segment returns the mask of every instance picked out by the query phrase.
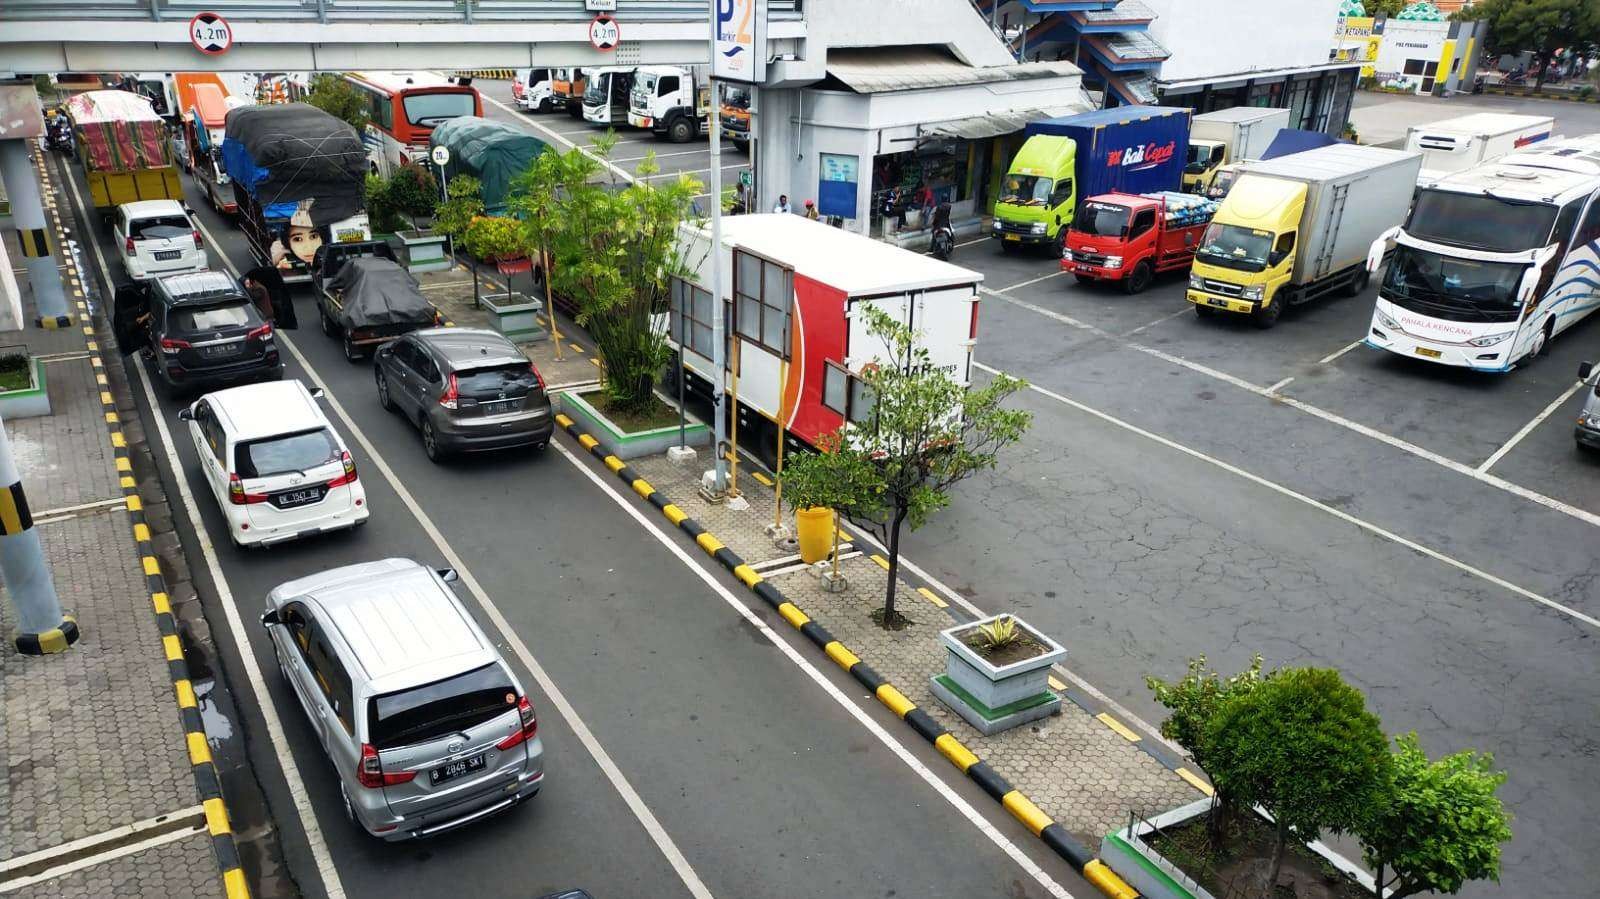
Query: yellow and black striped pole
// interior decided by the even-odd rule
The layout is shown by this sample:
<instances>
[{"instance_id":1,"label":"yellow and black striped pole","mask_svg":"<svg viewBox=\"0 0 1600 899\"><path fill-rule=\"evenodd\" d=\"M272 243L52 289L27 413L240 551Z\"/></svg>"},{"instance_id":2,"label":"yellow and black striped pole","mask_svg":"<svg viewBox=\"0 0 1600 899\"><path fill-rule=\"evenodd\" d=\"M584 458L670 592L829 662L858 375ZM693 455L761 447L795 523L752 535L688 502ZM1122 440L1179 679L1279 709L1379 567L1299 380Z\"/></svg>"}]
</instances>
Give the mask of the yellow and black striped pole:
<instances>
[{"instance_id":1,"label":"yellow and black striped pole","mask_svg":"<svg viewBox=\"0 0 1600 899\"><path fill-rule=\"evenodd\" d=\"M63 652L78 639L79 631L73 618L62 613L58 597L35 530L23 486L12 457L9 439L0 419L0 485L0 546L0 572L17 613L19 628L14 644L21 653L33 655Z\"/></svg>"},{"instance_id":2,"label":"yellow and black striped pole","mask_svg":"<svg viewBox=\"0 0 1600 899\"><path fill-rule=\"evenodd\" d=\"M23 136L34 130L28 125L37 125L37 134L43 134L43 121L36 101L31 108L33 119L21 128L8 128L8 139L0 140L0 171L16 228L36 310L35 326L53 329L70 327L73 323L54 253L53 240L47 226L39 186L29 152L30 140Z\"/></svg>"}]
</instances>

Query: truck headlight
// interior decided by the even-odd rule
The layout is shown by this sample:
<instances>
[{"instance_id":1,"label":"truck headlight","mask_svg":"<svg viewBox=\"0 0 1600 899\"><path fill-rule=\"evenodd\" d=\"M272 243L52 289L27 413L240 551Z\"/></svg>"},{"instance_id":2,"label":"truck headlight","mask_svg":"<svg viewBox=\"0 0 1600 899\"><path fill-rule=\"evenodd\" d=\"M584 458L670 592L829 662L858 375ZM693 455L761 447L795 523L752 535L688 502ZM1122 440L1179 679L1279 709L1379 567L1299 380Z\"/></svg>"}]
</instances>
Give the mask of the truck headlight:
<instances>
[{"instance_id":1,"label":"truck headlight","mask_svg":"<svg viewBox=\"0 0 1600 899\"><path fill-rule=\"evenodd\" d=\"M1046 231L1046 227L1044 223L1040 222L1035 222L1030 227L1030 233L1035 234L1044 234Z\"/></svg>"},{"instance_id":2,"label":"truck headlight","mask_svg":"<svg viewBox=\"0 0 1600 899\"><path fill-rule=\"evenodd\" d=\"M992 224L992 230L995 232L1001 232L1003 229L1002 224L997 218Z\"/></svg>"},{"instance_id":3,"label":"truck headlight","mask_svg":"<svg viewBox=\"0 0 1600 899\"><path fill-rule=\"evenodd\" d=\"M1253 301L1260 301L1264 295L1264 286L1260 285L1253 285L1244 287L1241 294L1242 299Z\"/></svg>"},{"instance_id":4,"label":"truck headlight","mask_svg":"<svg viewBox=\"0 0 1600 899\"><path fill-rule=\"evenodd\" d=\"M1106 256L1104 263L1104 267L1111 269L1120 269L1123 264L1123 259L1119 256Z\"/></svg>"},{"instance_id":5,"label":"truck headlight","mask_svg":"<svg viewBox=\"0 0 1600 899\"><path fill-rule=\"evenodd\" d=\"M1382 327L1394 330L1403 330L1395 320L1380 311L1375 311L1375 316Z\"/></svg>"},{"instance_id":6,"label":"truck headlight","mask_svg":"<svg viewBox=\"0 0 1600 899\"><path fill-rule=\"evenodd\" d=\"M1205 281L1204 277L1195 273L1191 272L1188 277L1188 288L1195 290L1203 290L1205 286Z\"/></svg>"},{"instance_id":7,"label":"truck headlight","mask_svg":"<svg viewBox=\"0 0 1600 899\"><path fill-rule=\"evenodd\" d=\"M1501 342L1512 336L1516 332L1510 331L1486 335L1468 341L1470 345L1481 348L1491 346Z\"/></svg>"}]
</instances>

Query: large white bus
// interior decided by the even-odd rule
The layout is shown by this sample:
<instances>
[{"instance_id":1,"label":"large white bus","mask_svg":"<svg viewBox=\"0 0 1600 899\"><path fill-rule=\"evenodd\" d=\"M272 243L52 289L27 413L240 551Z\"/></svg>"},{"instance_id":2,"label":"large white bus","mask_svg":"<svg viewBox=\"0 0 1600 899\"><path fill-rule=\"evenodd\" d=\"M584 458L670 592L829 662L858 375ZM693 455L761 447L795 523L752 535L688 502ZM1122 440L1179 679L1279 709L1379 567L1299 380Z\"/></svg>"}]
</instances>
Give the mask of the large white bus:
<instances>
[{"instance_id":1,"label":"large white bus","mask_svg":"<svg viewBox=\"0 0 1600 899\"><path fill-rule=\"evenodd\" d=\"M1375 272L1391 239L1395 248L1381 283L1366 343L1407 357L1483 371L1505 372L1538 356L1553 337L1600 307L1600 133L1542 144L1442 178L1419 190L1406 223L1380 237L1369 252L1368 267Z\"/></svg>"}]
</instances>

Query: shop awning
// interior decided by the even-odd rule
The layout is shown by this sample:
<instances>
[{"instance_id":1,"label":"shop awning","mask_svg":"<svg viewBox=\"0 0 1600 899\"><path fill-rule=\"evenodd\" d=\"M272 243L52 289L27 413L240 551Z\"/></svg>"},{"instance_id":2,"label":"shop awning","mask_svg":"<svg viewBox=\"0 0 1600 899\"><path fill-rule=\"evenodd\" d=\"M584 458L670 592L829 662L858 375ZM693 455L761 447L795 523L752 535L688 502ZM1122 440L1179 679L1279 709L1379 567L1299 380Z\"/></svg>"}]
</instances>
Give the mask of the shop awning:
<instances>
[{"instance_id":1,"label":"shop awning","mask_svg":"<svg viewBox=\"0 0 1600 899\"><path fill-rule=\"evenodd\" d=\"M1069 115L1083 111L1085 107L1078 105L1063 105L1046 108L1006 111L973 116L925 125L921 130L922 135L933 137L968 139L982 139L1019 132L1032 122Z\"/></svg>"}]
</instances>

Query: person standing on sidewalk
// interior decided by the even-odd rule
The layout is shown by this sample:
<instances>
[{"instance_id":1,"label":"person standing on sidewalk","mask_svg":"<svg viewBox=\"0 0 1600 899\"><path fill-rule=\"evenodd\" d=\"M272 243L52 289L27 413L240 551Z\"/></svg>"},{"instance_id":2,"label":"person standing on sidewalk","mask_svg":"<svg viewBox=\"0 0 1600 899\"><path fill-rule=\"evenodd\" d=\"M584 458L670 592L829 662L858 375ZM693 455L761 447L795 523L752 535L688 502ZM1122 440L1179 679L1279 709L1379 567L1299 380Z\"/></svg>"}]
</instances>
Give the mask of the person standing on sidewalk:
<instances>
[{"instance_id":1,"label":"person standing on sidewalk","mask_svg":"<svg viewBox=\"0 0 1600 899\"><path fill-rule=\"evenodd\" d=\"M786 194L780 194L779 198L772 211L776 213L788 214L792 211Z\"/></svg>"}]
</instances>

